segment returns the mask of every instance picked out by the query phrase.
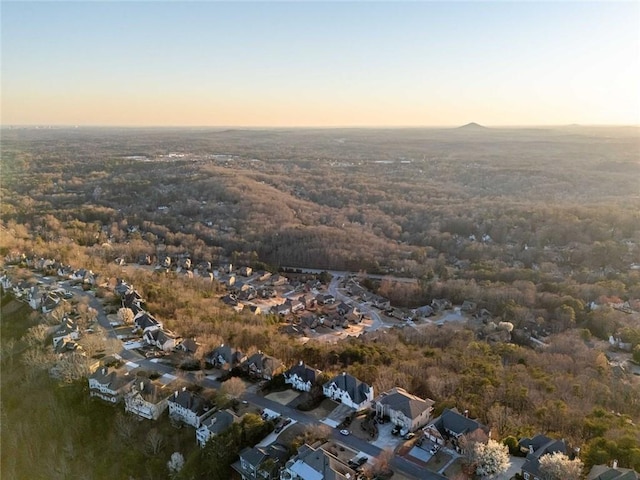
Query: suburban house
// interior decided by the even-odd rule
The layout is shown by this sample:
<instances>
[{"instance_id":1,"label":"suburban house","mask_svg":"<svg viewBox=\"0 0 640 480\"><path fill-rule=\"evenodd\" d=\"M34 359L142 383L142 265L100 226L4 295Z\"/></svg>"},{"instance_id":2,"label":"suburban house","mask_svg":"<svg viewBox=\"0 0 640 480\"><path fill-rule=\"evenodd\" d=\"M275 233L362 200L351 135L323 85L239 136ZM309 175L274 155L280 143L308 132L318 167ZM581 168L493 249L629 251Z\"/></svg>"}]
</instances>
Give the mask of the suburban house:
<instances>
[{"instance_id":1,"label":"suburban house","mask_svg":"<svg viewBox=\"0 0 640 480\"><path fill-rule=\"evenodd\" d=\"M317 303L316 297L311 294L304 294L306 295L301 295L298 300L303 303L306 309L308 309L316 307Z\"/></svg>"},{"instance_id":2,"label":"suburban house","mask_svg":"<svg viewBox=\"0 0 640 480\"><path fill-rule=\"evenodd\" d=\"M124 396L125 406L125 411L135 414L144 418L155 420L159 418L160 414L167 408L167 400L171 393L171 389L159 383L145 378L135 380L131 386L130 391Z\"/></svg>"},{"instance_id":3,"label":"suburban house","mask_svg":"<svg viewBox=\"0 0 640 480\"><path fill-rule=\"evenodd\" d=\"M368 385L345 372L343 372L332 379L323 385L323 394L327 397L340 402L354 409L359 410L367 407L373 399L373 387Z\"/></svg>"},{"instance_id":4,"label":"suburban house","mask_svg":"<svg viewBox=\"0 0 640 480\"><path fill-rule=\"evenodd\" d=\"M475 420L468 418L466 410L463 416L455 409L445 409L439 417L435 419L423 429L426 438L439 445L444 445L449 439L457 451L461 452L462 448L460 444L461 437L468 435L475 435L488 438L490 431L488 427Z\"/></svg>"},{"instance_id":5,"label":"suburban house","mask_svg":"<svg viewBox=\"0 0 640 480\"><path fill-rule=\"evenodd\" d=\"M432 308L436 311L441 311L445 310L450 309L452 308L452 304L450 300L446 299L433 299L431 303Z\"/></svg>"},{"instance_id":6,"label":"suburban house","mask_svg":"<svg viewBox=\"0 0 640 480\"><path fill-rule=\"evenodd\" d=\"M202 397L187 390L184 386L181 391L176 391L169 397L167 401L170 417L183 422L196 428L199 428L204 420L214 412L213 405Z\"/></svg>"},{"instance_id":7,"label":"suburban house","mask_svg":"<svg viewBox=\"0 0 640 480\"><path fill-rule=\"evenodd\" d=\"M317 377L320 372L307 366L301 361L298 364L288 370L284 373L285 383L290 385L295 389L301 391L309 392Z\"/></svg>"},{"instance_id":8,"label":"suburban house","mask_svg":"<svg viewBox=\"0 0 640 480\"><path fill-rule=\"evenodd\" d=\"M640 479L640 474L632 469L623 468L617 467L617 461L614 460L613 465L610 467L606 465L596 465L592 467L585 480L636 480Z\"/></svg>"},{"instance_id":9,"label":"suburban house","mask_svg":"<svg viewBox=\"0 0 640 480\"><path fill-rule=\"evenodd\" d=\"M64 340L78 340L80 337L79 329L76 323L67 317L65 317L61 323L58 328L54 333L52 339L54 350L58 345L58 344Z\"/></svg>"},{"instance_id":10,"label":"suburban house","mask_svg":"<svg viewBox=\"0 0 640 480\"><path fill-rule=\"evenodd\" d=\"M289 456L287 448L279 444L273 444L266 447L248 447L242 450L239 455L239 460L232 465L233 469L238 472L243 480L277 480L279 477L279 473L285 461Z\"/></svg>"},{"instance_id":11,"label":"suburban house","mask_svg":"<svg viewBox=\"0 0 640 480\"><path fill-rule=\"evenodd\" d=\"M240 366L240 368L254 378L259 378L269 380L283 371L284 368L281 361L275 358L260 352L259 352L246 359Z\"/></svg>"},{"instance_id":12,"label":"suburban house","mask_svg":"<svg viewBox=\"0 0 640 480\"><path fill-rule=\"evenodd\" d=\"M40 305L42 313L49 313L53 311L57 307L61 300L53 294L49 293L49 294L43 296L41 300Z\"/></svg>"},{"instance_id":13,"label":"suburban house","mask_svg":"<svg viewBox=\"0 0 640 480\"><path fill-rule=\"evenodd\" d=\"M524 463L521 469L522 475L525 480L541 480L542 476L539 469L540 465L540 458L547 454L559 452L566 454L567 450L564 440L560 440L552 439L540 434L530 438L522 438L518 444L522 452L528 452Z\"/></svg>"},{"instance_id":14,"label":"suburban house","mask_svg":"<svg viewBox=\"0 0 640 480\"><path fill-rule=\"evenodd\" d=\"M343 302L341 302L341 303L337 305L336 310L339 315L345 315L349 312L351 311L352 307Z\"/></svg>"},{"instance_id":15,"label":"suburban house","mask_svg":"<svg viewBox=\"0 0 640 480\"><path fill-rule=\"evenodd\" d=\"M290 306L291 313L295 313L299 311L301 311L305 309L305 305L302 301L293 299L295 300L288 299L287 302Z\"/></svg>"},{"instance_id":16,"label":"suburban house","mask_svg":"<svg viewBox=\"0 0 640 480\"><path fill-rule=\"evenodd\" d=\"M271 277L271 273L266 271L259 271L258 274L257 280L261 282L263 282L267 280Z\"/></svg>"},{"instance_id":17,"label":"suburban house","mask_svg":"<svg viewBox=\"0 0 640 480\"><path fill-rule=\"evenodd\" d=\"M142 304L144 301L141 295L135 290L134 290L125 283L122 287L126 286L129 287L121 296L122 302L122 306L128 308L137 307L142 308ZM116 290L118 287L116 285Z\"/></svg>"},{"instance_id":18,"label":"suburban house","mask_svg":"<svg viewBox=\"0 0 640 480\"><path fill-rule=\"evenodd\" d=\"M97 397L110 403L115 404L122 400L127 389L135 379L134 377L129 375L129 372L123 369L116 369L103 367L96 370L88 379L90 397Z\"/></svg>"},{"instance_id":19,"label":"suburban house","mask_svg":"<svg viewBox=\"0 0 640 480\"><path fill-rule=\"evenodd\" d=\"M270 285L274 286L280 286L284 285L288 283L288 281L287 277L278 274L276 275L271 277Z\"/></svg>"},{"instance_id":20,"label":"suburban house","mask_svg":"<svg viewBox=\"0 0 640 480\"><path fill-rule=\"evenodd\" d=\"M403 433L412 432L427 424L430 418L433 408L434 401L429 399L425 400L414 395L410 394L403 389L395 386L393 389L380 395L374 402L377 416L381 417L388 416L391 422L401 428Z\"/></svg>"},{"instance_id":21,"label":"suburban house","mask_svg":"<svg viewBox=\"0 0 640 480\"><path fill-rule=\"evenodd\" d=\"M152 316L148 313L144 311L140 311L134 318L134 330L144 332L152 330L157 330L162 328L162 324Z\"/></svg>"},{"instance_id":22,"label":"suburban house","mask_svg":"<svg viewBox=\"0 0 640 480\"><path fill-rule=\"evenodd\" d=\"M222 343L221 345L208 354L205 360L214 367L213 368L230 370L240 365L246 358L243 352Z\"/></svg>"},{"instance_id":23,"label":"suburban house","mask_svg":"<svg viewBox=\"0 0 640 480\"><path fill-rule=\"evenodd\" d=\"M357 478L356 472L351 468L336 457L319 447L317 448L305 444L300 447L296 456L292 457L286 464L280 475L280 480L344 480Z\"/></svg>"},{"instance_id":24,"label":"suburban house","mask_svg":"<svg viewBox=\"0 0 640 480\"><path fill-rule=\"evenodd\" d=\"M188 338L181 341L175 348L180 351L190 354L196 353L200 346L200 345L195 338Z\"/></svg>"},{"instance_id":25,"label":"suburban house","mask_svg":"<svg viewBox=\"0 0 640 480\"><path fill-rule=\"evenodd\" d=\"M200 447L203 448L208 440L214 436L220 434L228 428L235 422L239 421L239 418L232 412L228 410L222 410L215 413L202 421L200 426L196 431L196 440Z\"/></svg>"},{"instance_id":26,"label":"suburban house","mask_svg":"<svg viewBox=\"0 0 640 480\"><path fill-rule=\"evenodd\" d=\"M377 295L373 295L371 301L373 305L374 306L379 309L383 310L387 310L392 307L391 306L390 300L384 297Z\"/></svg>"},{"instance_id":27,"label":"suburban house","mask_svg":"<svg viewBox=\"0 0 640 480\"><path fill-rule=\"evenodd\" d=\"M435 313L433 308L429 305L425 305L420 307L415 310L414 314L414 318L418 319L423 318L427 318L433 316Z\"/></svg>"},{"instance_id":28,"label":"suburban house","mask_svg":"<svg viewBox=\"0 0 640 480\"><path fill-rule=\"evenodd\" d=\"M317 304L322 305L332 304L335 303L335 297L332 295L328 293L320 293L316 295L316 298Z\"/></svg>"},{"instance_id":29,"label":"suburban house","mask_svg":"<svg viewBox=\"0 0 640 480\"><path fill-rule=\"evenodd\" d=\"M176 346L176 337L162 330L158 329L144 331L143 340L148 344L162 350L166 352L173 350Z\"/></svg>"},{"instance_id":30,"label":"suburban house","mask_svg":"<svg viewBox=\"0 0 640 480\"><path fill-rule=\"evenodd\" d=\"M275 314L279 315L280 316L285 316L291 313L291 304L285 301L283 304L277 305L273 307L272 307L271 311Z\"/></svg>"}]
</instances>

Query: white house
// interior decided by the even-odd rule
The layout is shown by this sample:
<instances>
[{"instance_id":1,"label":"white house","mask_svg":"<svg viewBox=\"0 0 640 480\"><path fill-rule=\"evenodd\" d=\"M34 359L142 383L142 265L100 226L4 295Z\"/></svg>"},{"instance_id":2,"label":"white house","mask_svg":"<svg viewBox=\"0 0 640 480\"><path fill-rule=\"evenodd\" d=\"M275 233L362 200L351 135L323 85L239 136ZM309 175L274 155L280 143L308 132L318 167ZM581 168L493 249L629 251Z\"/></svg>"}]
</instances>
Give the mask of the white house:
<instances>
[{"instance_id":1,"label":"white house","mask_svg":"<svg viewBox=\"0 0 640 480\"><path fill-rule=\"evenodd\" d=\"M203 448L208 440L214 436L221 433L231 426L234 422L239 421L239 418L232 412L228 410L219 411L202 421L201 426L196 431L196 440L200 447Z\"/></svg>"},{"instance_id":2,"label":"white house","mask_svg":"<svg viewBox=\"0 0 640 480\"><path fill-rule=\"evenodd\" d=\"M124 370L103 367L96 370L88 379L90 393L90 397L97 397L110 403L115 404L122 400L127 389L135 379L133 376L130 376L128 371Z\"/></svg>"},{"instance_id":3,"label":"white house","mask_svg":"<svg viewBox=\"0 0 640 480\"><path fill-rule=\"evenodd\" d=\"M200 427L203 420L214 413L213 405L202 397L187 390L184 386L181 391L176 391L168 398L167 402L169 410L169 414L173 419L181 421L196 428Z\"/></svg>"},{"instance_id":4,"label":"white house","mask_svg":"<svg viewBox=\"0 0 640 480\"><path fill-rule=\"evenodd\" d=\"M324 384L323 389L324 395L332 399L340 402L354 409L359 410L368 407L373 399L373 387L368 385L352 376L343 372Z\"/></svg>"},{"instance_id":5,"label":"white house","mask_svg":"<svg viewBox=\"0 0 640 480\"><path fill-rule=\"evenodd\" d=\"M356 473L353 469L344 463L335 456L321 448L315 448L306 444L300 447L296 456L292 457L285 465L280 474L280 480L312 480L335 479L344 480L357 478Z\"/></svg>"},{"instance_id":6,"label":"white house","mask_svg":"<svg viewBox=\"0 0 640 480\"><path fill-rule=\"evenodd\" d=\"M433 408L434 401L429 399L425 400L414 395L410 394L401 388L396 387L382 394L375 401L375 406L376 412L379 417L388 416L392 423L400 427L405 433L410 431L412 432L427 424L430 418Z\"/></svg>"},{"instance_id":7,"label":"white house","mask_svg":"<svg viewBox=\"0 0 640 480\"><path fill-rule=\"evenodd\" d=\"M145 331L143 336L143 340L148 344L162 350L166 352L173 350L176 346L176 338L163 330L155 329Z\"/></svg>"},{"instance_id":8,"label":"white house","mask_svg":"<svg viewBox=\"0 0 640 480\"><path fill-rule=\"evenodd\" d=\"M298 364L288 370L284 373L285 383L290 385L295 389L301 391L309 392L312 386L315 382L317 376L320 372L314 369L307 367L301 360Z\"/></svg>"},{"instance_id":9,"label":"white house","mask_svg":"<svg viewBox=\"0 0 640 480\"><path fill-rule=\"evenodd\" d=\"M140 311L135 315L134 320L134 328L135 330L144 332L149 331L158 330L162 328L162 324L151 315L144 311Z\"/></svg>"},{"instance_id":10,"label":"white house","mask_svg":"<svg viewBox=\"0 0 640 480\"><path fill-rule=\"evenodd\" d=\"M58 345L59 343L65 340L78 340L80 337L79 329L76 323L67 317L65 317L62 322L58 328L54 333L52 339L54 350Z\"/></svg>"},{"instance_id":11,"label":"white house","mask_svg":"<svg viewBox=\"0 0 640 480\"><path fill-rule=\"evenodd\" d=\"M170 395L171 390L160 383L152 381L148 379L138 379L133 383L129 392L124 397L126 411L148 419L156 420L167 407L167 400Z\"/></svg>"}]
</instances>

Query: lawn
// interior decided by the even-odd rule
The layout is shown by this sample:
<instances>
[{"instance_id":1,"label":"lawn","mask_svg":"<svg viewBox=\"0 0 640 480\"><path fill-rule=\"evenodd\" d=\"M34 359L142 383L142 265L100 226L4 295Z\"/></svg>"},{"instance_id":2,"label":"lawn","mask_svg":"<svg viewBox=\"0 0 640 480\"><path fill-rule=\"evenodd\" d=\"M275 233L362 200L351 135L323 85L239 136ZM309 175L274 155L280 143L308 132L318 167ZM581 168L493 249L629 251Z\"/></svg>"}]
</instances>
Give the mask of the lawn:
<instances>
[{"instance_id":1,"label":"lawn","mask_svg":"<svg viewBox=\"0 0 640 480\"><path fill-rule=\"evenodd\" d=\"M436 472L450 461L452 457L448 454L441 450L440 450L428 461L427 466L428 469Z\"/></svg>"}]
</instances>

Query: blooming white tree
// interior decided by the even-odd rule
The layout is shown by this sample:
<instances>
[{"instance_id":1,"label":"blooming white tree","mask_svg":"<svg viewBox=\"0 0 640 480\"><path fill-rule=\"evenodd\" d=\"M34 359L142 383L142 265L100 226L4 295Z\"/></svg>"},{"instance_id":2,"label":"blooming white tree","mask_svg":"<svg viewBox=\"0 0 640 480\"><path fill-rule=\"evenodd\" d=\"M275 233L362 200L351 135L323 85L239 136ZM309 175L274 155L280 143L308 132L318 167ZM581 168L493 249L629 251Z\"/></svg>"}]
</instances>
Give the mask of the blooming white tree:
<instances>
[{"instance_id":1,"label":"blooming white tree","mask_svg":"<svg viewBox=\"0 0 640 480\"><path fill-rule=\"evenodd\" d=\"M479 442L474 444L473 449L473 454L474 462L476 466L475 473L482 478L491 479L507 471L510 465L510 461L508 453L508 448L504 445L491 439L486 443Z\"/></svg>"},{"instance_id":2,"label":"blooming white tree","mask_svg":"<svg viewBox=\"0 0 640 480\"><path fill-rule=\"evenodd\" d=\"M578 480L582 478L583 465L580 459L571 460L564 454L560 452L557 452L545 455L540 458L540 470L543 480Z\"/></svg>"},{"instance_id":3,"label":"blooming white tree","mask_svg":"<svg viewBox=\"0 0 640 480\"><path fill-rule=\"evenodd\" d=\"M182 454L178 452L174 452L171 456L170 460L166 463L170 473L170 475L173 479L183 468L185 462L184 458Z\"/></svg>"}]
</instances>

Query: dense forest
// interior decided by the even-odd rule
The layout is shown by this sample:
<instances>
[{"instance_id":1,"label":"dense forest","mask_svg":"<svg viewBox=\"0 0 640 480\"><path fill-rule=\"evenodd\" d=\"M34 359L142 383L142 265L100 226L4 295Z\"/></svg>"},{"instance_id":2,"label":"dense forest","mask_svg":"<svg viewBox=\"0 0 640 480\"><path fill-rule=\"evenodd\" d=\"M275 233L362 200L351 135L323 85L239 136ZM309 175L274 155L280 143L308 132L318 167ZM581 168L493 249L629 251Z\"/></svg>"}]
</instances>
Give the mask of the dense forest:
<instances>
[{"instance_id":1,"label":"dense forest","mask_svg":"<svg viewBox=\"0 0 640 480\"><path fill-rule=\"evenodd\" d=\"M640 378L614 366L608 352L610 335L631 346L635 360L640 360L640 143L639 129L569 127L552 129L263 130L93 129L5 129L2 133L1 257L25 253L95 270L108 285L123 275L143 293L148 309L183 336L197 336L207 343L227 342L248 351L261 349L291 365L300 359L326 372L348 371L382 391L396 385L436 401L437 411L450 406L466 409L491 426L497 440L545 432L579 446L586 466L617 459L622 466L640 467ZM142 270L123 271L115 259L135 264L144 256L190 257L194 264L230 262L275 270L282 265L416 277L417 283L403 284L383 279L370 285L398 306L415 307L443 297L458 305L469 299L515 327L511 343L488 343L464 325L374 332L334 344L311 341L303 344L281 333L274 317L254 317L230 311L217 300L224 288L202 279ZM31 434L28 425L13 425L21 406L10 400L3 375L3 448L7 424ZM544 338L547 348L535 349L527 337ZM25 396L39 384L27 381L19 390ZM3 354L3 371L19 357ZM3 353L7 341L22 334L3 332Z\"/></svg>"}]
</instances>

